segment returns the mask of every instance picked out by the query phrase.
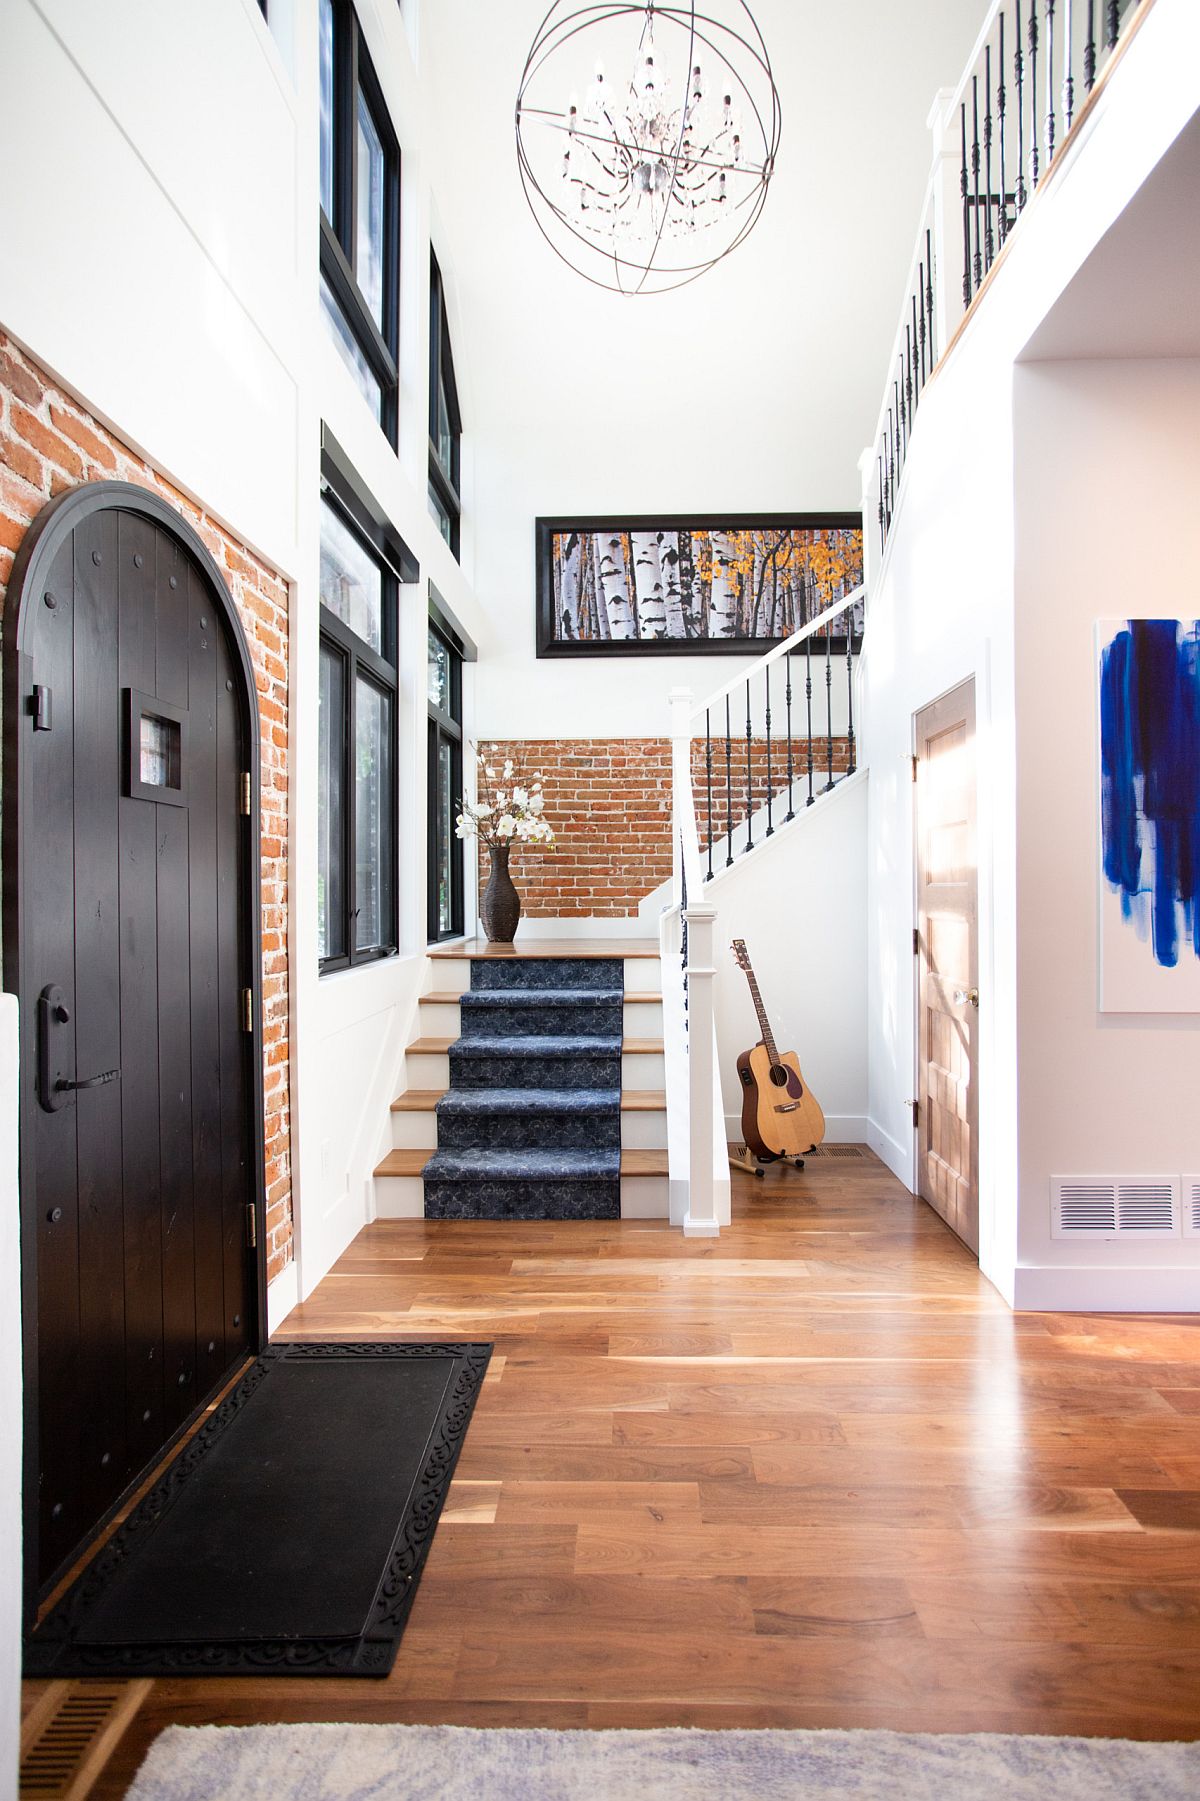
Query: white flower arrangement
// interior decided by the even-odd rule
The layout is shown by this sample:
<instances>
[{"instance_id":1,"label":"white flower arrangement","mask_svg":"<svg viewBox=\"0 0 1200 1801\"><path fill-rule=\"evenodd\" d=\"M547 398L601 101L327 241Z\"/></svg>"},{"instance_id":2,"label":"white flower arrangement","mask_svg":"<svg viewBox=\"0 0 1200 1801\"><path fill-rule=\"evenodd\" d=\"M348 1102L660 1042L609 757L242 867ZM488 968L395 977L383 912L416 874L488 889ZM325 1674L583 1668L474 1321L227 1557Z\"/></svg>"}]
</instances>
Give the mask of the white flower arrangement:
<instances>
[{"instance_id":1,"label":"white flower arrangement","mask_svg":"<svg viewBox=\"0 0 1200 1801\"><path fill-rule=\"evenodd\" d=\"M463 799L456 823L456 836L461 839L477 836L492 849L510 845L514 842L549 848L555 843L555 833L544 816L545 798L542 773L537 771L527 784L517 773L512 759L505 759L498 777L496 767L487 762L486 747L478 752L476 760L481 776L486 783L500 781L512 786L487 788L475 804Z\"/></svg>"}]
</instances>

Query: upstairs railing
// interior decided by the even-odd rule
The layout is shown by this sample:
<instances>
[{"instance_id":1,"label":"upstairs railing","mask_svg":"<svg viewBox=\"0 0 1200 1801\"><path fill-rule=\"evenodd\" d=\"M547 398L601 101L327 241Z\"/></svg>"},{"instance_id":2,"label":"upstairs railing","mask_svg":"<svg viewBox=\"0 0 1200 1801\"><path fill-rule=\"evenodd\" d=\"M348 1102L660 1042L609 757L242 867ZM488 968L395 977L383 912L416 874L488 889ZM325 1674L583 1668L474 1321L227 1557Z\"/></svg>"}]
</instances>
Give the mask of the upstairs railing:
<instances>
[{"instance_id":1,"label":"upstairs railing","mask_svg":"<svg viewBox=\"0 0 1200 1801\"><path fill-rule=\"evenodd\" d=\"M926 384L1030 201L1063 151L1127 24L1150 0L993 0L958 89L939 96L929 121L934 137L934 165L927 189L874 440L873 496L881 552L887 544L914 425Z\"/></svg>"},{"instance_id":2,"label":"upstairs railing","mask_svg":"<svg viewBox=\"0 0 1200 1801\"><path fill-rule=\"evenodd\" d=\"M862 641L865 589L859 584L697 705L690 690L674 689L671 695L673 872L671 898L660 923L672 1219L689 1234L708 1235L718 1231L722 1181L728 1189L723 1107L716 1057L713 993L716 912L708 884L856 770L857 656Z\"/></svg>"}]
</instances>

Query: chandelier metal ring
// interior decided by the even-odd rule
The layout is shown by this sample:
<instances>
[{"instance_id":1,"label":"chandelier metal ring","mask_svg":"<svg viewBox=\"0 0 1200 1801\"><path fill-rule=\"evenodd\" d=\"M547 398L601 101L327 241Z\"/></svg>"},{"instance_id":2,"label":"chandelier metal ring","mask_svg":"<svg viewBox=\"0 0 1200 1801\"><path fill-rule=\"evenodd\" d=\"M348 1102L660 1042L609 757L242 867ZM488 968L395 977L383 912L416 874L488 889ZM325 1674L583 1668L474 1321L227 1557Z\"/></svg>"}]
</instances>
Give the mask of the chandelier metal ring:
<instances>
[{"instance_id":1,"label":"chandelier metal ring","mask_svg":"<svg viewBox=\"0 0 1200 1801\"><path fill-rule=\"evenodd\" d=\"M699 278L741 244L762 214L778 150L782 113L766 45L745 0L708 0L709 9L643 0L605 0L568 9L568 0L556 0L542 20L525 61L515 109L516 151L524 194L540 232L558 256L593 285L624 294L664 293ZM591 81L580 101L590 51L617 57L621 78L606 84L603 58L595 59ZM721 7L737 24L715 15ZM636 37L627 28L640 20ZM658 32L668 49L661 55Z\"/></svg>"}]
</instances>

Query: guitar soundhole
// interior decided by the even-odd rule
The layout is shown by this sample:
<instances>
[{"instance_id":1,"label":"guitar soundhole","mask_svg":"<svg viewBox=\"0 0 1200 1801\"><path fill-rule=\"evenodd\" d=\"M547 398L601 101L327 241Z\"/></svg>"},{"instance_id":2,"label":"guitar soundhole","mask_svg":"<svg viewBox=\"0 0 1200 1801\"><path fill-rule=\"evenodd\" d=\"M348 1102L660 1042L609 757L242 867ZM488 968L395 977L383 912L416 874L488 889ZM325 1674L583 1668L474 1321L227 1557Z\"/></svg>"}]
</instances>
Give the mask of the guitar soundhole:
<instances>
[{"instance_id":1,"label":"guitar soundhole","mask_svg":"<svg viewBox=\"0 0 1200 1801\"><path fill-rule=\"evenodd\" d=\"M788 1071L782 1065L773 1065L770 1072L770 1081L777 1087L783 1087L787 1085L788 1077Z\"/></svg>"}]
</instances>

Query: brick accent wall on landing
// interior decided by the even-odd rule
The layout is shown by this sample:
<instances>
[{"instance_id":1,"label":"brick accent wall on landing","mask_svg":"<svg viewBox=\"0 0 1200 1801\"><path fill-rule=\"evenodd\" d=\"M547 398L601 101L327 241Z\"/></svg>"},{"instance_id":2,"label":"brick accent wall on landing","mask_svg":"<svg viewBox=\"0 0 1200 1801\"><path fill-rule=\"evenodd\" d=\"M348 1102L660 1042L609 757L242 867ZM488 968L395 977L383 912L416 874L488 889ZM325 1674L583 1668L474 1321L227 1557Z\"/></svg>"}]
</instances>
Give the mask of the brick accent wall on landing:
<instances>
[{"instance_id":1,"label":"brick accent wall on landing","mask_svg":"<svg viewBox=\"0 0 1200 1801\"><path fill-rule=\"evenodd\" d=\"M288 593L283 579L107 430L0 331L0 613L15 554L28 527L47 502L66 489L97 480L124 480L147 488L169 501L200 535L221 570L239 611L254 668L261 725L261 840L267 1261L268 1281L278 1275L292 1258L292 1226L287 933L288 832Z\"/></svg>"},{"instance_id":2,"label":"brick accent wall on landing","mask_svg":"<svg viewBox=\"0 0 1200 1801\"><path fill-rule=\"evenodd\" d=\"M498 770L511 757L520 781L542 775L548 795L546 813L558 837L553 851L514 849L511 868L525 918L635 918L639 902L671 876L671 745L663 738L487 741L487 763ZM727 786L723 738L713 744L713 845L724 839L728 814L744 831L749 788L755 810L765 805L767 792L766 739L754 739L748 785L746 740L733 742ZM787 746L772 740L770 789L781 802L774 815L777 826L787 811ZM693 778L701 846L707 845L704 740L693 740ZM794 807L800 812L808 794L807 747L793 741ZM824 739L814 746L813 792L818 794L829 777ZM849 767L849 740L833 739L833 774L842 776ZM487 882L488 854L481 846L480 881Z\"/></svg>"}]
</instances>

